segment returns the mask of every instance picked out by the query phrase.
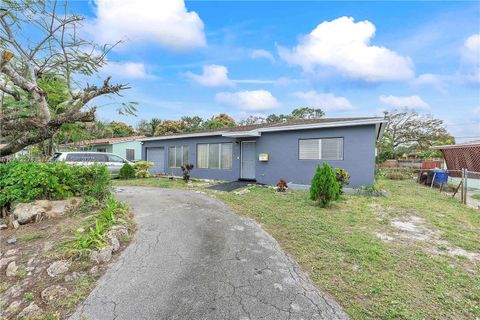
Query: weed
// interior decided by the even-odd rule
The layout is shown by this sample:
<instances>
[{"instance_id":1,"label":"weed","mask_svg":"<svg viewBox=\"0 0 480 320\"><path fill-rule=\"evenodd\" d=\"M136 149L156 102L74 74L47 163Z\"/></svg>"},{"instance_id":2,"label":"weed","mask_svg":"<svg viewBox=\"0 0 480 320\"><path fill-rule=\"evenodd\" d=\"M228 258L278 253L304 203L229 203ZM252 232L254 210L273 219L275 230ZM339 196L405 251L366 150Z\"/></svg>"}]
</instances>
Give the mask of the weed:
<instances>
[{"instance_id":1,"label":"weed","mask_svg":"<svg viewBox=\"0 0 480 320\"><path fill-rule=\"evenodd\" d=\"M25 292L23 297L23 301L28 303L28 302L32 301L34 297L32 292Z\"/></svg>"},{"instance_id":2,"label":"weed","mask_svg":"<svg viewBox=\"0 0 480 320\"><path fill-rule=\"evenodd\" d=\"M40 233L32 234L28 233L18 237L17 240L17 241L21 242L25 242L37 239L39 239L45 238L49 235L44 233Z\"/></svg>"}]
</instances>

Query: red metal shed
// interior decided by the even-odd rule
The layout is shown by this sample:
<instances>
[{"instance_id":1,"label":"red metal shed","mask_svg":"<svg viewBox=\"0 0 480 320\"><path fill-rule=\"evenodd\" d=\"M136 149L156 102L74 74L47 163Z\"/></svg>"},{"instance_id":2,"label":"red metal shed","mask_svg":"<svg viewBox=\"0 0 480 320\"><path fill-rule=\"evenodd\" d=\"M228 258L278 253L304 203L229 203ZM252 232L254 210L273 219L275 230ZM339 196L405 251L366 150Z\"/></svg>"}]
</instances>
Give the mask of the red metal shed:
<instances>
[{"instance_id":1,"label":"red metal shed","mask_svg":"<svg viewBox=\"0 0 480 320\"><path fill-rule=\"evenodd\" d=\"M464 168L470 171L480 172L480 140L453 145L449 145L439 146L430 147L433 149L441 150L444 156L447 166L448 170L460 170Z\"/></svg>"}]
</instances>

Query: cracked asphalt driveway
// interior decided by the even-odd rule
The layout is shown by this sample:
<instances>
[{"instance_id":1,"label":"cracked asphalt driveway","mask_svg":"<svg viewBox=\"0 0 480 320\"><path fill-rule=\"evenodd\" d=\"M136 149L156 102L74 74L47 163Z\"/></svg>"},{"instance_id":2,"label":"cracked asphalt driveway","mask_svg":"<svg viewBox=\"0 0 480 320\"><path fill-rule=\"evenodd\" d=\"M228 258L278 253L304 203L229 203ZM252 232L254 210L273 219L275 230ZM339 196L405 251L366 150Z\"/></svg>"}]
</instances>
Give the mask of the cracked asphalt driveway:
<instances>
[{"instance_id":1,"label":"cracked asphalt driveway","mask_svg":"<svg viewBox=\"0 0 480 320\"><path fill-rule=\"evenodd\" d=\"M317 290L295 262L282 251L276 241L251 220L234 214L221 202L205 194L191 191L138 187L118 187L116 191L118 198L128 203L135 214L139 230L131 244L98 282L97 286L77 310L71 319L225 319L347 319L346 315L336 303Z\"/></svg>"}]
</instances>

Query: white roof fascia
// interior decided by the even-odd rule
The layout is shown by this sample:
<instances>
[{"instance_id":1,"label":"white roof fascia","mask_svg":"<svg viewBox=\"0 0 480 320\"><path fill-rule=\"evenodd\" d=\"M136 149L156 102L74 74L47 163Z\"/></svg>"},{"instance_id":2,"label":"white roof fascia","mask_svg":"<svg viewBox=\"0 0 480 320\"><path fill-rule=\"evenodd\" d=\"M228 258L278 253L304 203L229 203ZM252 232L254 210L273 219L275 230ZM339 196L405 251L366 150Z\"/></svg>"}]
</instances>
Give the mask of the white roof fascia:
<instances>
[{"instance_id":1,"label":"white roof fascia","mask_svg":"<svg viewBox=\"0 0 480 320\"><path fill-rule=\"evenodd\" d=\"M212 132L194 133L165 136L163 136L151 137L139 139L136 141L147 141L166 140L174 139L187 138L193 137L214 136L221 136L226 131L216 131Z\"/></svg>"}]
</instances>

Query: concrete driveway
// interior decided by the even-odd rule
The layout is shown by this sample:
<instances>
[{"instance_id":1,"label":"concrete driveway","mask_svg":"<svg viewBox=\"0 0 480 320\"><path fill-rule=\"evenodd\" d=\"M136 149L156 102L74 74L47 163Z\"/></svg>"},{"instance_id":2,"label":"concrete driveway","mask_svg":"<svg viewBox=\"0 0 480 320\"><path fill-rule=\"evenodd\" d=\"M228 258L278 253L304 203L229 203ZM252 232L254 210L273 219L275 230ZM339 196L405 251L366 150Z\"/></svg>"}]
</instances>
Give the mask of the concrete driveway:
<instances>
[{"instance_id":1,"label":"concrete driveway","mask_svg":"<svg viewBox=\"0 0 480 320\"><path fill-rule=\"evenodd\" d=\"M221 202L207 195L198 192L167 189L136 187L120 187L116 189L118 198L128 203L135 214L139 229L132 243L117 261L99 281L97 286L70 319L243 319L346 319L347 317L337 304L316 289L308 278L290 258L280 249L279 245L254 222L233 213Z\"/></svg>"}]
</instances>

